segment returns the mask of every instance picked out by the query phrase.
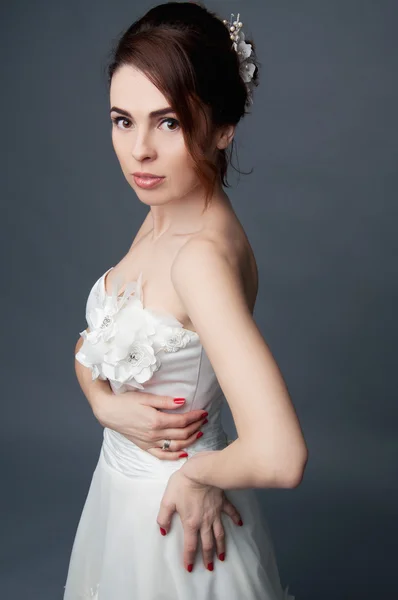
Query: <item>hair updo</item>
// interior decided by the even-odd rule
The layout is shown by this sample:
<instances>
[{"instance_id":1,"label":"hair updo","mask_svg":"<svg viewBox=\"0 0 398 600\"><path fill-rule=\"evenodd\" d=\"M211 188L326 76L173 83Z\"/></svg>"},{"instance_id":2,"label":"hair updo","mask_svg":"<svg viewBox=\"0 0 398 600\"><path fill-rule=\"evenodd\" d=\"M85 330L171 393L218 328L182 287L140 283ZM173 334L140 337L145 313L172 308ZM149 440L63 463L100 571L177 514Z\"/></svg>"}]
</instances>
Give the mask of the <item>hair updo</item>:
<instances>
[{"instance_id":1,"label":"hair updo","mask_svg":"<svg viewBox=\"0 0 398 600\"><path fill-rule=\"evenodd\" d=\"M217 15L204 7L201 3L189 2L169 2L155 6L124 32L113 50L107 72L109 87L115 72L124 65L130 65L143 72L167 99L178 117L187 148L192 158L196 172L206 191L206 208L217 180L221 180L222 185L229 187L226 175L231 158L234 139L227 156L227 149L219 149L216 164L205 157L209 139L215 128L225 125L236 125L245 114L248 101L248 89L240 74L239 58L233 47L228 28ZM258 86L258 64L255 58L255 46L251 40L246 39L252 46L252 57L256 67L251 82Z\"/></svg>"}]
</instances>

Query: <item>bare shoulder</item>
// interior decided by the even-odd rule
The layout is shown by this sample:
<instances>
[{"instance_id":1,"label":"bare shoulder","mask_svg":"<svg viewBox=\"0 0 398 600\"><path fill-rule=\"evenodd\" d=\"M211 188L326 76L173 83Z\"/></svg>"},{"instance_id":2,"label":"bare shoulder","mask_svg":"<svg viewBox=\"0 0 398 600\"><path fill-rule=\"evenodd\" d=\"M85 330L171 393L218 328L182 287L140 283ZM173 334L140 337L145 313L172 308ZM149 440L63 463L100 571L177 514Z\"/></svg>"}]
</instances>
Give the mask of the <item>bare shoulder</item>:
<instances>
[{"instance_id":1,"label":"bare shoulder","mask_svg":"<svg viewBox=\"0 0 398 600\"><path fill-rule=\"evenodd\" d=\"M225 320L225 327L236 334L254 323L252 317L258 290L258 280L257 267L253 252L243 229L235 219L224 218L189 239L180 249L173 262L170 275L175 290L189 319L202 339L211 338L215 328L221 329L220 318Z\"/></svg>"},{"instance_id":2,"label":"bare shoulder","mask_svg":"<svg viewBox=\"0 0 398 600\"><path fill-rule=\"evenodd\" d=\"M234 255L228 252L228 245L221 240L214 240L212 236L200 235L192 238L181 248L172 265L171 276L174 288L190 319L201 339L206 349L215 354L211 357L217 362L220 358L217 354L222 352L225 344L216 344L214 333L218 332L228 337L240 337L247 328L252 326L252 317L241 274L239 262Z\"/></svg>"},{"instance_id":3,"label":"bare shoulder","mask_svg":"<svg viewBox=\"0 0 398 600\"><path fill-rule=\"evenodd\" d=\"M195 278L204 283L207 275L211 276L214 273L220 274L220 271L224 272L235 273L236 285L240 285L240 276L238 263L236 256L228 254L228 245L221 239L216 240L213 236L202 233L191 238L182 246L173 263L171 270L171 276L173 283L178 286L184 285L184 281L195 279Z\"/></svg>"},{"instance_id":4,"label":"bare shoulder","mask_svg":"<svg viewBox=\"0 0 398 600\"><path fill-rule=\"evenodd\" d=\"M254 253L244 229L236 218L225 217L220 219L210 227L193 236L181 247L174 260L171 271L171 277L174 284L185 270L189 270L194 275L207 277L211 275L211 271L219 270L224 271L224 277L228 276L234 279L233 287L239 289L245 300L250 312L253 313L258 293L258 270Z\"/></svg>"}]
</instances>

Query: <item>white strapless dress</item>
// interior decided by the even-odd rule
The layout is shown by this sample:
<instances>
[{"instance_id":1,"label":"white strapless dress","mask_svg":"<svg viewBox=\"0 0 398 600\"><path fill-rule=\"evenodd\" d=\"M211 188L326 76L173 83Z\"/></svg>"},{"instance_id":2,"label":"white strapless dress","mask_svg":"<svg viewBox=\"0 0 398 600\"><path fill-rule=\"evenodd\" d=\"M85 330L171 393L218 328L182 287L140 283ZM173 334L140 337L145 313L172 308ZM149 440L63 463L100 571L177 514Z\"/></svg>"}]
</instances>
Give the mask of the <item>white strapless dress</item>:
<instances>
[{"instance_id":1,"label":"white strapless dress","mask_svg":"<svg viewBox=\"0 0 398 600\"><path fill-rule=\"evenodd\" d=\"M209 413L203 436L187 449L188 457L175 461L163 461L144 451L118 432L104 428L101 450L78 526L71 554L63 600L295 600L281 585L271 535L253 489L226 490L226 495L239 511L243 521L243 527L236 526L225 512L221 515L226 537L226 558L222 563L215 554L213 572L207 570L203 563L200 541L192 573L187 572L183 564L183 528L178 513L174 514L169 532L163 538L156 520L160 505L169 477L197 452L209 450L222 450L229 442L221 423L221 408L225 398L197 333L184 329L179 321L172 315L143 306L142 272L137 281L128 284L123 295L118 297L119 281L114 282L112 294L106 294L104 281L109 269L93 285L87 300L86 317L90 332L81 332L84 342L76 357L82 364L91 368L93 378L108 379L113 390L117 394L136 389L155 394L187 398L184 407L167 412L174 414L201 408Z\"/></svg>"}]
</instances>

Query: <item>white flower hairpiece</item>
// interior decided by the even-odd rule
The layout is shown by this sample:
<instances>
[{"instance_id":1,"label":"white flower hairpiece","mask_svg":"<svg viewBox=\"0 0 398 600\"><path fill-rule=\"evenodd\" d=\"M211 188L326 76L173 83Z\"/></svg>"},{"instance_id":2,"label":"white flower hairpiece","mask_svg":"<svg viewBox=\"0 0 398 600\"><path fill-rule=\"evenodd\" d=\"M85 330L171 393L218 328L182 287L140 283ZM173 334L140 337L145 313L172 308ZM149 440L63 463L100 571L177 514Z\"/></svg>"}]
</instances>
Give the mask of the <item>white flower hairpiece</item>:
<instances>
[{"instance_id":1,"label":"white flower hairpiece","mask_svg":"<svg viewBox=\"0 0 398 600\"><path fill-rule=\"evenodd\" d=\"M238 56L240 68L240 74L247 87L248 93L248 104L252 104L253 100L252 93L253 85L252 80L256 66L253 59L249 59L253 53L253 49L251 44L245 42L245 35L242 29L243 23L239 20L240 16L238 12L236 20L233 20L235 14L231 13L230 21L224 19L223 22L230 32L230 37L233 42L232 46L236 52Z\"/></svg>"}]
</instances>

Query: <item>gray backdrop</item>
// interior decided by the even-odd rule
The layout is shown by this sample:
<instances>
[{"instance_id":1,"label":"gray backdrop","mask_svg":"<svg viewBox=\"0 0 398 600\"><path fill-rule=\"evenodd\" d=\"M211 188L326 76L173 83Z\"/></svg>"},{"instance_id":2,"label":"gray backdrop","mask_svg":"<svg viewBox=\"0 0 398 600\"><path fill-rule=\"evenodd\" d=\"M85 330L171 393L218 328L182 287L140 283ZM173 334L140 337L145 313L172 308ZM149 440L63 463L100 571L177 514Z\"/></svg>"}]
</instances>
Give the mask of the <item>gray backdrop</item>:
<instances>
[{"instance_id":1,"label":"gray backdrop","mask_svg":"<svg viewBox=\"0 0 398 600\"><path fill-rule=\"evenodd\" d=\"M395 588L397 505L396 381L394 377L397 324L393 310L397 305L396 253L397 133L397 3L391 0L227 1L206 3L224 17L240 11L246 35L253 34L262 68L252 113L238 128L239 168L254 174L237 178L231 170L231 198L256 253L261 278L255 318L284 374L309 446L310 458L302 485L295 490L262 490L258 492L274 537L282 578L299 600L373 599L392 598ZM110 46L124 28L154 4L148 2L55 0L36 2L20 0L1 5L2 129L2 319L1 488L2 528L0 594L3 599L61 600L73 538L99 452L102 435L74 375L74 346L83 327L86 296L95 279L124 255L146 212L124 179L111 146L108 94L103 73ZM228 410L225 425L233 432Z\"/></svg>"}]
</instances>

